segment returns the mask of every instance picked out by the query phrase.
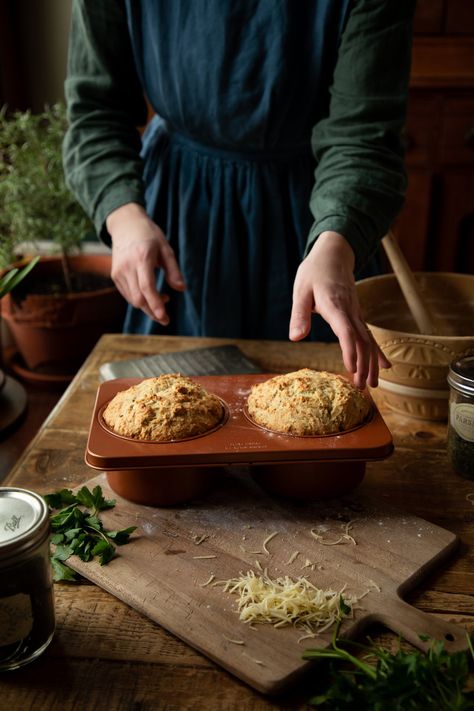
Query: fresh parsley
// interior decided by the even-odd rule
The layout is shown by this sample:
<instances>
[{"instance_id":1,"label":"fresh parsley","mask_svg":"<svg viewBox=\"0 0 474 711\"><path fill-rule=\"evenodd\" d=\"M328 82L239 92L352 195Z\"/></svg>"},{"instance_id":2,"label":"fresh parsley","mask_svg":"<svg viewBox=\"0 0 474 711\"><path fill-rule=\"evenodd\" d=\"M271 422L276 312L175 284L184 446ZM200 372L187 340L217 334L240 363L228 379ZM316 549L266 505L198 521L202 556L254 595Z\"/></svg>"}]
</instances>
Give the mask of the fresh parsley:
<instances>
[{"instance_id":1,"label":"fresh parsley","mask_svg":"<svg viewBox=\"0 0 474 711\"><path fill-rule=\"evenodd\" d=\"M360 659L338 644L337 638L342 620L340 619L335 628L331 646L326 649L305 651L303 658L307 660L318 660L325 659L330 661L330 686L308 701L318 708L339 711L464 711L474 708L474 691L464 691L469 672L469 663L474 660L474 651L471 640L467 639L469 652L448 653L442 641L431 640L427 654L416 650L407 652L400 649L394 654L382 648L349 641L344 642L364 653ZM336 662L346 663L343 668L336 666Z\"/></svg>"},{"instance_id":2,"label":"fresh parsley","mask_svg":"<svg viewBox=\"0 0 474 711\"><path fill-rule=\"evenodd\" d=\"M136 530L136 526L114 531L106 530L99 516L100 512L114 507L116 502L104 498L101 486L96 486L92 491L84 485L76 494L71 489L64 489L43 496L51 510L50 519L52 533L51 542L55 547L51 560L55 581L64 580L76 580L76 573L63 563L74 554L87 563L97 556L101 565L107 564L116 554L116 545L120 546L128 543L130 534Z\"/></svg>"}]
</instances>

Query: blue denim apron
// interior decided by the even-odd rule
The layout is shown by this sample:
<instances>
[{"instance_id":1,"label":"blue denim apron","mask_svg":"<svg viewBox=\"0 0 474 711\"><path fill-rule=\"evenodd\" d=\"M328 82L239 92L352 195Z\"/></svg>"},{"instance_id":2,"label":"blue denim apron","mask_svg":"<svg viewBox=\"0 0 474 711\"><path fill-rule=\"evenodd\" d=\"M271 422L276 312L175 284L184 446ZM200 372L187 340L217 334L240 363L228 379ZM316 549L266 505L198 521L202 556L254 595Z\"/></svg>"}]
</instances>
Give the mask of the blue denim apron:
<instances>
[{"instance_id":1,"label":"blue denim apron","mask_svg":"<svg viewBox=\"0 0 474 711\"><path fill-rule=\"evenodd\" d=\"M147 210L167 236L174 249L188 288L183 295L171 290L158 273L158 290L171 295L168 311L172 323L165 329L140 311L129 306L125 324L125 332L275 339L287 339L294 279L313 220L309 207L315 168L310 142L314 124L328 113L329 89L350 0L125 0L136 66L147 97L156 114L144 135L143 150ZM317 340L333 340L329 327L320 318L312 330Z\"/></svg>"}]
</instances>

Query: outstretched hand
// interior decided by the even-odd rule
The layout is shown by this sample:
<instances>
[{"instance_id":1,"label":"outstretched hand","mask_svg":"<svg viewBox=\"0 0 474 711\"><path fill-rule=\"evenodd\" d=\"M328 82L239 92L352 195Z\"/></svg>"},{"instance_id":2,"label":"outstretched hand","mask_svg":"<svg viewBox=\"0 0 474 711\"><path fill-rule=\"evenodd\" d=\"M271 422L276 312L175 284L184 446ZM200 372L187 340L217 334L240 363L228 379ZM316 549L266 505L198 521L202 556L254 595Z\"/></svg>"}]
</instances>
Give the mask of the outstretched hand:
<instances>
[{"instance_id":1,"label":"outstretched hand","mask_svg":"<svg viewBox=\"0 0 474 711\"><path fill-rule=\"evenodd\" d=\"M156 277L155 270L159 268L163 269L167 283L176 291L184 291L186 287L173 250L162 231L148 216L143 208L135 203L129 203L111 212L106 222L112 241L112 263L111 276L119 291L130 304L140 309L152 319L165 326L170 322L165 306L170 297L159 293L156 287Z\"/></svg>"},{"instance_id":2,"label":"outstretched hand","mask_svg":"<svg viewBox=\"0 0 474 711\"><path fill-rule=\"evenodd\" d=\"M290 340L297 341L306 337L310 331L312 313L318 313L326 320L339 340L342 352L343 361L347 371L354 374L354 384L360 388L364 388L367 382L371 387L377 387L379 368L390 368L390 363L381 351L364 320L356 292L353 273L354 265L354 255L352 249L343 236L335 232L325 232L320 235L307 256L299 266L295 279L293 291L293 304L290 322Z\"/></svg>"}]
</instances>

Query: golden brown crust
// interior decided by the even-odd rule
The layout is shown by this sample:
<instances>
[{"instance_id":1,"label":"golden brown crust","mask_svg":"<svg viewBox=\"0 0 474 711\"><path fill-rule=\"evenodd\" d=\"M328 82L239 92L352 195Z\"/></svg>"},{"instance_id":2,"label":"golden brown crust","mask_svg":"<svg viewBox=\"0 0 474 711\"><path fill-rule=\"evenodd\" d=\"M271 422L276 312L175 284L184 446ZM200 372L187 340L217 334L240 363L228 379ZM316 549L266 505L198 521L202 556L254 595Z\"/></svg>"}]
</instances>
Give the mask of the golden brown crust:
<instances>
[{"instance_id":1,"label":"golden brown crust","mask_svg":"<svg viewBox=\"0 0 474 711\"><path fill-rule=\"evenodd\" d=\"M176 374L165 374L158 377L149 378L123 391L118 392L103 411L103 418L108 427L118 434L140 440L164 442L183 439L205 433L219 424L223 416L223 407L220 399L205 390L201 385L187 377Z\"/></svg>"},{"instance_id":2,"label":"golden brown crust","mask_svg":"<svg viewBox=\"0 0 474 711\"><path fill-rule=\"evenodd\" d=\"M257 423L273 431L302 436L338 433L352 428L364 421L370 410L369 401L353 384L341 376L323 371L316 371L307 368L274 377L262 383L253 386L247 401L249 415Z\"/></svg>"}]
</instances>

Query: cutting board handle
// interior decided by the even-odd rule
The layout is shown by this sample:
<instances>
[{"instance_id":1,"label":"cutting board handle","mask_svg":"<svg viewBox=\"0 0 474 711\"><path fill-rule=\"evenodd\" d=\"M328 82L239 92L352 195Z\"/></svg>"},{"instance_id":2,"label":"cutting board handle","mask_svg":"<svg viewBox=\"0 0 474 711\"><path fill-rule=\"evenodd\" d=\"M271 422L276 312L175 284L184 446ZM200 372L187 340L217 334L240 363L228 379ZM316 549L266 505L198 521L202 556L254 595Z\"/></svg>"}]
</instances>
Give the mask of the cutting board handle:
<instances>
[{"instance_id":1,"label":"cutting board handle","mask_svg":"<svg viewBox=\"0 0 474 711\"><path fill-rule=\"evenodd\" d=\"M375 615L376 620L382 623L395 633L400 635L416 647L427 652L430 646L430 641L424 641L419 637L425 635L432 639L443 641L448 652L464 651L468 649L468 632L459 625L445 621L433 615L424 612L412 606L397 596L385 601L384 610L377 611Z\"/></svg>"}]
</instances>

